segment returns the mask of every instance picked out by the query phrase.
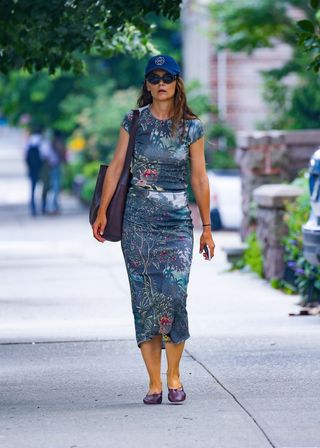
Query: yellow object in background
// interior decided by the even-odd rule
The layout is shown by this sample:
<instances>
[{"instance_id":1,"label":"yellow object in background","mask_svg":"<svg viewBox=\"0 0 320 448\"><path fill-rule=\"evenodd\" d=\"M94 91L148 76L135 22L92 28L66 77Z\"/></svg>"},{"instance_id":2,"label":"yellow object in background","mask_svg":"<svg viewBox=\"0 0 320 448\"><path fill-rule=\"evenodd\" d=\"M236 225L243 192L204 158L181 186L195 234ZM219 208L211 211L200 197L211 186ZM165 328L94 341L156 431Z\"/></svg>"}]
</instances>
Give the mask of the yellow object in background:
<instances>
[{"instance_id":1,"label":"yellow object in background","mask_svg":"<svg viewBox=\"0 0 320 448\"><path fill-rule=\"evenodd\" d=\"M85 146L86 142L86 141L82 136L78 134L77 136L76 134L70 139L68 147L71 151L78 152L83 150Z\"/></svg>"}]
</instances>

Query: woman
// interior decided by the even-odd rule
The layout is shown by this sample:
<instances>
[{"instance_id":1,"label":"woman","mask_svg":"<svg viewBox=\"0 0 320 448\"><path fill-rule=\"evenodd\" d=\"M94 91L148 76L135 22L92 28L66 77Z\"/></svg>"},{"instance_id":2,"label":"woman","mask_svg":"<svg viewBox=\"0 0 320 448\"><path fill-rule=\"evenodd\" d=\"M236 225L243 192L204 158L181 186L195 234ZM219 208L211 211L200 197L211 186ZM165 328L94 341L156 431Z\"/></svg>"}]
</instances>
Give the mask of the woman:
<instances>
[{"instance_id":1,"label":"woman","mask_svg":"<svg viewBox=\"0 0 320 448\"><path fill-rule=\"evenodd\" d=\"M149 376L149 391L142 401L146 404L160 404L162 400L161 359L162 348L166 348L168 398L172 403L185 401L186 394L180 380L179 366L185 342L189 337L186 301L193 246L193 225L187 197L187 169L190 162L190 179L203 224L203 231L200 238L200 251L205 259L209 259L204 250L205 244L209 248L210 258L214 256L214 243L211 234L209 196L209 185L205 167L203 128L201 122L188 107L178 64L171 56L159 55L150 59L145 70L145 79L138 102L140 114L132 165L132 178L125 207L121 245L129 278L137 344L141 351ZM108 169L104 184L102 198L96 221L93 225L94 238L103 243L102 234L106 224L106 211L116 187L124 162L133 114L130 110L123 119L118 142L113 159Z\"/></svg>"}]
</instances>

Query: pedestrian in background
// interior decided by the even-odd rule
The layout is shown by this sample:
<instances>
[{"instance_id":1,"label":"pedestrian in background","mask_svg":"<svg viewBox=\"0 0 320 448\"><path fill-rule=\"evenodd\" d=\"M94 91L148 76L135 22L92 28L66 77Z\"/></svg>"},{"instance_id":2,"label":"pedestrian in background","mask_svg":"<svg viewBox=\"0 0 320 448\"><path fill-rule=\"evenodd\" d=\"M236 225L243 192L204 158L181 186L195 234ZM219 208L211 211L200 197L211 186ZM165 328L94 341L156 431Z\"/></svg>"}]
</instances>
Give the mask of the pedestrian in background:
<instances>
[{"instance_id":1,"label":"pedestrian in background","mask_svg":"<svg viewBox=\"0 0 320 448\"><path fill-rule=\"evenodd\" d=\"M61 210L60 205L59 198L61 186L61 169L63 164L66 163L66 147L63 135L60 131L54 130L52 138L47 138L42 141L42 150L44 161L42 172L43 187L42 196L42 213L44 214L48 213L51 214L59 214ZM50 197L49 205L48 202L48 197Z\"/></svg>"},{"instance_id":2,"label":"pedestrian in background","mask_svg":"<svg viewBox=\"0 0 320 448\"><path fill-rule=\"evenodd\" d=\"M188 283L193 251L193 223L188 202L187 183L187 173L189 163L191 172L190 179L203 224L203 231L200 238L199 250L208 261L214 254L214 244L211 233L209 184L205 166L203 127L201 122L188 106L180 69L176 61L168 55L158 55L150 59L145 70L145 78L138 102L140 114L132 163L132 179L127 196L124 214L121 246L129 278L137 344L141 351L149 376L149 391L142 401L146 404L160 404L162 399L161 360L162 349L166 348L168 399L172 402L184 402L186 395L180 377L180 363L186 339L190 338L186 305ZM107 222L106 213L124 164L133 114L132 109L125 116L122 122L118 142L113 159L106 174L100 206L93 230L94 237L101 242L106 241L101 237Z\"/></svg>"},{"instance_id":3,"label":"pedestrian in background","mask_svg":"<svg viewBox=\"0 0 320 448\"><path fill-rule=\"evenodd\" d=\"M42 139L42 132L40 128L34 128L31 132L27 140L25 148L25 160L27 167L31 190L30 193L30 211L33 217L37 215L36 196L36 188L40 180L44 157L41 151Z\"/></svg>"}]
</instances>

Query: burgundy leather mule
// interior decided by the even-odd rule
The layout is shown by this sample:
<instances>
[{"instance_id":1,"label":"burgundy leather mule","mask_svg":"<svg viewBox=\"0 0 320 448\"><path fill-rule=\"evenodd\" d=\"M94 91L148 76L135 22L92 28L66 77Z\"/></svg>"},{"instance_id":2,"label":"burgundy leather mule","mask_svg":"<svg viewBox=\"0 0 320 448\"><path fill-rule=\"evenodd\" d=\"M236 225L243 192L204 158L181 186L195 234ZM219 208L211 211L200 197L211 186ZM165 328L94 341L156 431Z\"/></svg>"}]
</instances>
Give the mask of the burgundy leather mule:
<instances>
[{"instance_id":1,"label":"burgundy leather mule","mask_svg":"<svg viewBox=\"0 0 320 448\"><path fill-rule=\"evenodd\" d=\"M143 402L146 404L161 404L162 402L162 392L160 393L148 394L144 397Z\"/></svg>"},{"instance_id":2,"label":"burgundy leather mule","mask_svg":"<svg viewBox=\"0 0 320 448\"><path fill-rule=\"evenodd\" d=\"M179 403L183 402L186 398L186 394L184 390L182 384L178 389L168 388L168 399L170 402Z\"/></svg>"}]
</instances>

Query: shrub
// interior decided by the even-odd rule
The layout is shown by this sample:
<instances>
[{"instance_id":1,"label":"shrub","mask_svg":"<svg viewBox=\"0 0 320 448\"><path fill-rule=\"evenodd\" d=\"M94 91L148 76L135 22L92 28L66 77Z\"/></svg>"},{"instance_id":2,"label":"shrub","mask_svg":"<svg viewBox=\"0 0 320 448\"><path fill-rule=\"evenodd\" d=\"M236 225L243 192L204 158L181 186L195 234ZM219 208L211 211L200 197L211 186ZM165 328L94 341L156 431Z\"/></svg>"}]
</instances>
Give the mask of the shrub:
<instances>
[{"instance_id":1,"label":"shrub","mask_svg":"<svg viewBox=\"0 0 320 448\"><path fill-rule=\"evenodd\" d=\"M81 189L80 193L80 197L86 204L90 204L94 191L96 183L96 178L88 178L84 183Z\"/></svg>"},{"instance_id":2,"label":"shrub","mask_svg":"<svg viewBox=\"0 0 320 448\"><path fill-rule=\"evenodd\" d=\"M243 260L245 265L249 267L252 271L257 273L263 279L263 259L262 248L256 236L256 232L252 231L247 237L246 240L247 247L244 252Z\"/></svg>"},{"instance_id":3,"label":"shrub","mask_svg":"<svg viewBox=\"0 0 320 448\"><path fill-rule=\"evenodd\" d=\"M220 120L218 120L212 125L208 131L208 141L206 147L206 158L208 162L207 167L211 169L238 169L238 166L235 161L234 156L234 150L236 146L236 140L234 131L230 128L227 124Z\"/></svg>"},{"instance_id":4,"label":"shrub","mask_svg":"<svg viewBox=\"0 0 320 448\"><path fill-rule=\"evenodd\" d=\"M288 294L299 293L302 298L300 305L302 306L314 304L318 305L320 301L320 266L315 266L309 263L305 258L303 254L303 245L302 226L307 222L310 212L310 198L308 184L308 177L305 170L299 173L299 176L291 183L300 187L304 190L303 194L294 201L288 201L285 207L284 220L287 225L288 231L282 242L284 249L284 257L286 265L284 275L282 279L271 279L270 283L272 287L279 289ZM263 256L262 249L259 242L256 237L256 232L252 231L246 239L247 247L241 259L233 263L231 269L242 269L246 267L255 272L261 277L263 277Z\"/></svg>"},{"instance_id":5,"label":"shrub","mask_svg":"<svg viewBox=\"0 0 320 448\"><path fill-rule=\"evenodd\" d=\"M308 179L303 171L293 183L303 188L305 192L293 202L287 202L284 218L288 228L288 234L283 240L286 268L291 269L294 273L292 281L292 286L302 297L301 305L320 302L320 267L311 265L304 257L303 249L302 225L307 222L310 212L310 198L308 186ZM283 286L286 286L284 280Z\"/></svg>"},{"instance_id":6,"label":"shrub","mask_svg":"<svg viewBox=\"0 0 320 448\"><path fill-rule=\"evenodd\" d=\"M229 270L245 269L247 268L256 273L263 279L263 259L262 248L259 241L257 239L255 231L251 231L247 237L245 241L246 248L241 256L234 259L231 263L231 269Z\"/></svg>"},{"instance_id":7,"label":"shrub","mask_svg":"<svg viewBox=\"0 0 320 448\"><path fill-rule=\"evenodd\" d=\"M88 163L87 163L83 166L82 170L82 174L87 178L92 178L96 179L97 176L99 171L100 166L100 162L98 161L93 161Z\"/></svg>"}]
</instances>

